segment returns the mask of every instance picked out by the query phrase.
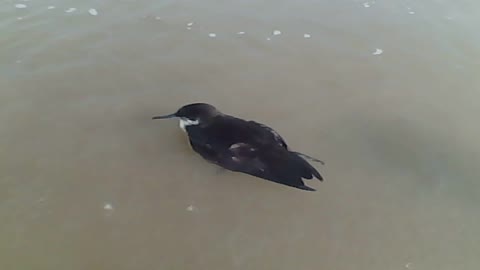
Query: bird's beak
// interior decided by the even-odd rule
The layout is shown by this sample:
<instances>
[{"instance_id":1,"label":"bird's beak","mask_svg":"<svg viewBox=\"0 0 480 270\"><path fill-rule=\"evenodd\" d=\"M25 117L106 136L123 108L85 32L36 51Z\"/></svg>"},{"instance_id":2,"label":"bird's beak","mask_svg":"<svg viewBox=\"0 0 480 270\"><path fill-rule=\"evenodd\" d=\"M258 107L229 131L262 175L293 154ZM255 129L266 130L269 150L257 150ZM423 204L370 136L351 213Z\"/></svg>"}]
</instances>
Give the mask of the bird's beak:
<instances>
[{"instance_id":1,"label":"bird's beak","mask_svg":"<svg viewBox=\"0 0 480 270\"><path fill-rule=\"evenodd\" d=\"M171 114L160 116L155 116L151 118L153 119L165 119L172 118L176 117L176 114L174 113L172 114Z\"/></svg>"}]
</instances>

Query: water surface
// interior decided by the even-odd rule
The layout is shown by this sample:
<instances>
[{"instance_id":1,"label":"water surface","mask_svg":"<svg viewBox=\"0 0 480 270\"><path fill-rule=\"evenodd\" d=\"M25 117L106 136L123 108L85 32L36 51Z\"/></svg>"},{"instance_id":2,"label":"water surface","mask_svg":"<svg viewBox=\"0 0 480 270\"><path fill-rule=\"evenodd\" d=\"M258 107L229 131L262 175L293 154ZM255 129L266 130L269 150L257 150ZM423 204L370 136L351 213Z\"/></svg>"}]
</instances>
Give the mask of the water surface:
<instances>
[{"instance_id":1,"label":"water surface","mask_svg":"<svg viewBox=\"0 0 480 270\"><path fill-rule=\"evenodd\" d=\"M449 270L478 269L480 262L479 170L480 156L478 114L480 40L478 34L480 4L475 1L307 1L157 1L91 1L56 0L4 1L0 3L0 202L0 269L312 269L365 270L406 269ZM192 152L175 121L153 122L151 116L175 111L180 105L200 101L212 103L224 112L266 123L280 132L294 149L324 160L327 166L316 165L327 180L308 183L319 191L304 192L236 173L220 172Z\"/></svg>"}]
</instances>

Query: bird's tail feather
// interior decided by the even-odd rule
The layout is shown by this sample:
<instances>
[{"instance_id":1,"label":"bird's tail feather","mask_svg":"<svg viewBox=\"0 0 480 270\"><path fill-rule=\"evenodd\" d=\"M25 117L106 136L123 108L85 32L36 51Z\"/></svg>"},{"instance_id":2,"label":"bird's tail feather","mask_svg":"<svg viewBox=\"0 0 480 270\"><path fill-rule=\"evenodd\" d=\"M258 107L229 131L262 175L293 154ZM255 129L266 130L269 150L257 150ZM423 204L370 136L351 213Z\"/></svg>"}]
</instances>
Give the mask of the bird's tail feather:
<instances>
[{"instance_id":1,"label":"bird's tail feather","mask_svg":"<svg viewBox=\"0 0 480 270\"><path fill-rule=\"evenodd\" d=\"M320 164L325 165L325 162L316 158L310 156L299 152L291 152L297 154L299 156L303 157L312 161L322 163Z\"/></svg>"}]
</instances>

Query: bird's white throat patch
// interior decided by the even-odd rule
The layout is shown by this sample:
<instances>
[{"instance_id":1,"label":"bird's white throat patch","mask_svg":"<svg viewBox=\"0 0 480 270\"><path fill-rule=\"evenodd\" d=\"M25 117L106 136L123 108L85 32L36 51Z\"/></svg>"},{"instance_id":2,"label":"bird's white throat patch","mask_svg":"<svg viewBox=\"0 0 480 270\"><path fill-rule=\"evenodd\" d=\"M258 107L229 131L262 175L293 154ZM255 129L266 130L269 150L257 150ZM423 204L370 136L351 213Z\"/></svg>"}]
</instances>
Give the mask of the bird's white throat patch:
<instances>
[{"instance_id":1,"label":"bird's white throat patch","mask_svg":"<svg viewBox=\"0 0 480 270\"><path fill-rule=\"evenodd\" d=\"M197 125L199 124L199 120L191 120L187 118L180 118L179 122L180 128L184 131L186 131L186 127L189 126L193 125Z\"/></svg>"}]
</instances>

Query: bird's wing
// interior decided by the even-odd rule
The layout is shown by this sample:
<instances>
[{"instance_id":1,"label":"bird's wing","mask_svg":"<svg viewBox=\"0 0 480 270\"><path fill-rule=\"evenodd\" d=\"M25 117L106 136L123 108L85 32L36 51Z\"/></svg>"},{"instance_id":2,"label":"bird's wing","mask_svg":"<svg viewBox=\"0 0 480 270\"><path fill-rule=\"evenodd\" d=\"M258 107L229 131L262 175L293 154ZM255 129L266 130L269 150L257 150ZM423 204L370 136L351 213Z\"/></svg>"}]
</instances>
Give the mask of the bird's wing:
<instances>
[{"instance_id":1,"label":"bird's wing","mask_svg":"<svg viewBox=\"0 0 480 270\"><path fill-rule=\"evenodd\" d=\"M315 177L322 180L321 175L307 162L296 154L285 149L279 146L272 147L271 149L259 149L246 143L235 143L226 152L221 165L231 170L245 173L268 180L300 189L313 191L313 189L305 185L302 178L309 179Z\"/></svg>"},{"instance_id":2,"label":"bird's wing","mask_svg":"<svg viewBox=\"0 0 480 270\"><path fill-rule=\"evenodd\" d=\"M267 135L268 136L272 137L278 144L286 149L288 149L288 147L284 139L280 136L278 132L277 132L272 128L264 124L256 122L257 121L249 121L249 123L253 125L261 128Z\"/></svg>"},{"instance_id":3,"label":"bird's wing","mask_svg":"<svg viewBox=\"0 0 480 270\"><path fill-rule=\"evenodd\" d=\"M261 127L265 133L267 137L270 136L281 146L286 149L290 149L289 148L287 144L284 139L280 136L278 132L277 132L272 128L266 125L253 121L249 121L249 123L258 127ZM308 159L315 162L318 162L324 165L325 164L323 161L300 152L293 152L296 154L300 156Z\"/></svg>"}]
</instances>

